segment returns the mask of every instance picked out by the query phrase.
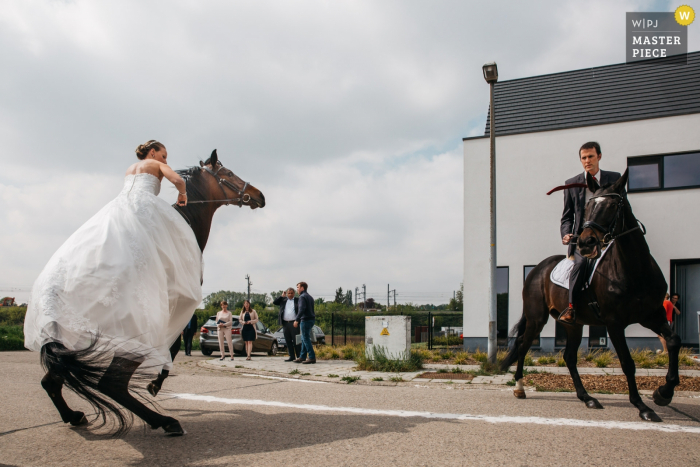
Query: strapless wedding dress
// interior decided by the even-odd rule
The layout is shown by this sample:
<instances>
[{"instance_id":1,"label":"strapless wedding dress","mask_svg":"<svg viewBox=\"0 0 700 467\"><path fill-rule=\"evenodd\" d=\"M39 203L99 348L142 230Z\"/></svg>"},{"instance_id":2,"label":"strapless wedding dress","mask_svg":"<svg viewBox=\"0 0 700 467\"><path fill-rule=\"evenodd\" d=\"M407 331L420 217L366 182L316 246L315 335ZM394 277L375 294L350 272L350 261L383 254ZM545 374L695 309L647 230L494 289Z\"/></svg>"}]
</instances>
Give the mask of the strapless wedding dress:
<instances>
[{"instance_id":1,"label":"strapless wedding dress","mask_svg":"<svg viewBox=\"0 0 700 467\"><path fill-rule=\"evenodd\" d=\"M123 189L118 196L84 224L58 249L40 274L33 286L24 324L25 347L38 352L45 343L57 342L72 350L83 350L98 336L98 349L144 363L140 367L154 373L172 367L169 348L188 323L201 300L202 256L193 231L176 210L157 195L160 191L160 179L146 173L126 176Z\"/></svg>"}]
</instances>

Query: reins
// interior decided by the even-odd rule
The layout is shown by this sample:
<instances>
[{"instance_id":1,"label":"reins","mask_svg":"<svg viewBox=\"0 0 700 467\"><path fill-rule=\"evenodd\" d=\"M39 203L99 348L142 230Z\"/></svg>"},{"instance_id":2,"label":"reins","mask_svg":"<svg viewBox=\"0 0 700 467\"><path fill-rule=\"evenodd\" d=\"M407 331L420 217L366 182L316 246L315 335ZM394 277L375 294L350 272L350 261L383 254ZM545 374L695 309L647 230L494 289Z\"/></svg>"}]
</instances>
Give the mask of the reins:
<instances>
[{"instance_id":1,"label":"reins","mask_svg":"<svg viewBox=\"0 0 700 467\"><path fill-rule=\"evenodd\" d=\"M641 230L644 236L646 233L646 229L642 222L636 219L635 220L638 225L625 231L625 222L623 209L624 207L624 197L617 193L608 193L596 196L587 202L600 197L618 197L619 199L616 205L616 213L614 218L607 228L593 221L586 221L583 225L583 229L591 227L603 233L604 233L602 242L605 247L614 240L630 233L636 230ZM616 235L614 234L618 221L622 216L622 226L623 232Z\"/></svg>"}]
</instances>

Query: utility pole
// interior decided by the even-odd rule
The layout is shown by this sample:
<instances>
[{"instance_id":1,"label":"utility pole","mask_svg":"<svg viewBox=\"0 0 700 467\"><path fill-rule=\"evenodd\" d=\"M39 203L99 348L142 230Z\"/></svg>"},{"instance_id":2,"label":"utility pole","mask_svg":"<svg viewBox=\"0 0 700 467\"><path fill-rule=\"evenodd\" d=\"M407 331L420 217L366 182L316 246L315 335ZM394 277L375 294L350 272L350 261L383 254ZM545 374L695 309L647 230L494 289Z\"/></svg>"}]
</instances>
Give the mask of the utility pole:
<instances>
[{"instance_id":1,"label":"utility pole","mask_svg":"<svg viewBox=\"0 0 700 467\"><path fill-rule=\"evenodd\" d=\"M245 278L247 282L247 298L249 302L250 300L251 295L250 292L250 288L252 284L250 280L250 276L247 274L245 277Z\"/></svg>"},{"instance_id":2,"label":"utility pole","mask_svg":"<svg viewBox=\"0 0 700 467\"><path fill-rule=\"evenodd\" d=\"M389 311L390 301L390 286L391 285L387 284L387 312Z\"/></svg>"},{"instance_id":3,"label":"utility pole","mask_svg":"<svg viewBox=\"0 0 700 467\"><path fill-rule=\"evenodd\" d=\"M393 295L394 307L396 307L396 289L393 289L392 291Z\"/></svg>"},{"instance_id":4,"label":"utility pole","mask_svg":"<svg viewBox=\"0 0 700 467\"><path fill-rule=\"evenodd\" d=\"M366 303L367 299L366 294L366 285L364 284L362 285L363 293L363 311L367 312L366 311L367 309L366 307Z\"/></svg>"},{"instance_id":5,"label":"utility pole","mask_svg":"<svg viewBox=\"0 0 700 467\"><path fill-rule=\"evenodd\" d=\"M357 307L358 303L358 301L359 287L355 287L355 307Z\"/></svg>"}]
</instances>

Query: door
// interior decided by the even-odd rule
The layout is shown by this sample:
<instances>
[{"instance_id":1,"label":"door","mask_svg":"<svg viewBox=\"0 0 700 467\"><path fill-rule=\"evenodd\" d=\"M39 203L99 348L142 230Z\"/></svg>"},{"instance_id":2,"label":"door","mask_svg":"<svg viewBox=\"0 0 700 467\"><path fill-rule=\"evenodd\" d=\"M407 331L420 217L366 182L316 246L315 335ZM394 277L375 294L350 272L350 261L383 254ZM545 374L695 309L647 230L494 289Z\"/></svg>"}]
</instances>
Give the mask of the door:
<instances>
[{"instance_id":1,"label":"door","mask_svg":"<svg viewBox=\"0 0 700 467\"><path fill-rule=\"evenodd\" d=\"M680 295L679 299L681 315L677 317L677 324L676 331L679 335L683 346L698 346L699 341L698 330L698 311L700 311L700 260L684 261L672 261L672 272L675 268L675 275L673 273L672 290Z\"/></svg>"},{"instance_id":2,"label":"door","mask_svg":"<svg viewBox=\"0 0 700 467\"><path fill-rule=\"evenodd\" d=\"M262 322L258 321L256 324L257 333L257 337L253 347L254 351L267 352L270 350L272 341L269 336L265 331L266 327Z\"/></svg>"}]
</instances>

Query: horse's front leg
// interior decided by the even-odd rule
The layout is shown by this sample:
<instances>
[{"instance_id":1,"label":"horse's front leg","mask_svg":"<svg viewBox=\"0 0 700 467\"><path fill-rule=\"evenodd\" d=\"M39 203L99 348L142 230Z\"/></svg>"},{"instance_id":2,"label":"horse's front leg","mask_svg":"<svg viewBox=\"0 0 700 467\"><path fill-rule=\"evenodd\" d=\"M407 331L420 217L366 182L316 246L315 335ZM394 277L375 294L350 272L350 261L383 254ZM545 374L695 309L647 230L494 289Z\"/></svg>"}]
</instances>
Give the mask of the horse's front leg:
<instances>
[{"instance_id":1,"label":"horse's front leg","mask_svg":"<svg viewBox=\"0 0 700 467\"><path fill-rule=\"evenodd\" d=\"M588 408L595 409L603 409L603 407L596 398L589 395L584 387L577 369L578 350L582 340L583 325L573 325L575 326L566 325L567 337L567 342L564 354L564 359L573 381L578 398L585 403Z\"/></svg>"},{"instance_id":2,"label":"horse's front leg","mask_svg":"<svg viewBox=\"0 0 700 467\"><path fill-rule=\"evenodd\" d=\"M678 358L681 345L681 341L679 337L671 328L665 318L665 314L659 313L658 318L651 323L643 323L641 324L666 339L669 359L669 366L666 378L666 384L661 386L654 391L653 395L653 399L656 405L663 406L669 405L673 398L675 387L680 383L678 367Z\"/></svg>"},{"instance_id":3,"label":"horse's front leg","mask_svg":"<svg viewBox=\"0 0 700 467\"><path fill-rule=\"evenodd\" d=\"M152 396L156 397L158 393L161 389L164 381L169 375L169 370L162 370L155 380L152 381L148 384L147 389ZM170 348L171 360L173 362L180 349L181 343L181 337L180 334Z\"/></svg>"},{"instance_id":4,"label":"horse's front leg","mask_svg":"<svg viewBox=\"0 0 700 467\"><path fill-rule=\"evenodd\" d=\"M639 411L639 415L643 420L657 422L662 422L661 418L650 408L644 404L639 394L635 378L636 369L627 344L623 327L618 327L608 326L608 332L611 340L617 353L623 371L627 379L629 392L629 400Z\"/></svg>"}]
</instances>

